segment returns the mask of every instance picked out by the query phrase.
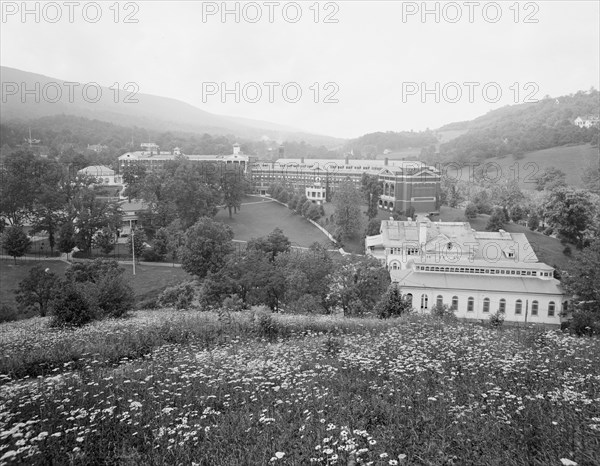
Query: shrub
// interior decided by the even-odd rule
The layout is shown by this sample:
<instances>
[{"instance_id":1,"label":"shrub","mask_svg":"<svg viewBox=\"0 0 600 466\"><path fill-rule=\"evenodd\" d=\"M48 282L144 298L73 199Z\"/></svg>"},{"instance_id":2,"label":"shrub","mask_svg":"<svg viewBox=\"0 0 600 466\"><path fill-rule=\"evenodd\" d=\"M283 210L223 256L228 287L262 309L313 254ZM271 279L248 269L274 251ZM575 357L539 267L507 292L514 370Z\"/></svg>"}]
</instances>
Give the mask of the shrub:
<instances>
[{"instance_id":1,"label":"shrub","mask_svg":"<svg viewBox=\"0 0 600 466\"><path fill-rule=\"evenodd\" d=\"M51 322L51 326L58 327L70 326L75 327L83 326L97 318L97 311L93 304L93 300L86 296L83 286L66 281L62 282L61 291L57 298L52 303L52 309L53 317Z\"/></svg>"},{"instance_id":2,"label":"shrub","mask_svg":"<svg viewBox=\"0 0 600 466\"><path fill-rule=\"evenodd\" d=\"M41 316L45 316L47 312L49 304L56 294L56 290L58 283L58 277L48 269L38 264L30 269L27 276L19 283L16 293L16 299L19 304L25 307L31 307L36 308Z\"/></svg>"},{"instance_id":3,"label":"shrub","mask_svg":"<svg viewBox=\"0 0 600 466\"><path fill-rule=\"evenodd\" d=\"M228 312L238 312L243 310L245 306L243 300L236 294L227 297L223 300L222 305L222 309Z\"/></svg>"},{"instance_id":4,"label":"shrub","mask_svg":"<svg viewBox=\"0 0 600 466\"><path fill-rule=\"evenodd\" d=\"M12 305L3 302L0 306L0 323L4 322L8 322L18 320L20 317L18 310Z\"/></svg>"},{"instance_id":5,"label":"shrub","mask_svg":"<svg viewBox=\"0 0 600 466\"><path fill-rule=\"evenodd\" d=\"M143 310L145 309L149 310L156 309L159 307L157 298L155 297L151 297L153 298L148 298L141 301L137 304L137 309Z\"/></svg>"},{"instance_id":6,"label":"shrub","mask_svg":"<svg viewBox=\"0 0 600 466\"><path fill-rule=\"evenodd\" d=\"M553 234L553 228L549 227L547 228L543 231L543 233L544 235L549 236Z\"/></svg>"},{"instance_id":7,"label":"shrub","mask_svg":"<svg viewBox=\"0 0 600 466\"><path fill-rule=\"evenodd\" d=\"M569 245L567 245L563 250L563 254L569 256L573 255L572 254L572 251Z\"/></svg>"},{"instance_id":8,"label":"shrub","mask_svg":"<svg viewBox=\"0 0 600 466\"><path fill-rule=\"evenodd\" d=\"M324 314L325 310L320 301L317 297L311 294L304 294L298 298L298 299L287 306L287 310L291 313L300 314L312 314L316 313L320 314Z\"/></svg>"},{"instance_id":9,"label":"shrub","mask_svg":"<svg viewBox=\"0 0 600 466\"><path fill-rule=\"evenodd\" d=\"M160 306L169 307L173 307L177 309L187 309L191 304L195 295L195 290L193 282L186 282L178 285L166 288L159 296L157 301Z\"/></svg>"},{"instance_id":10,"label":"shrub","mask_svg":"<svg viewBox=\"0 0 600 466\"><path fill-rule=\"evenodd\" d=\"M573 316L569 324L569 330L579 336L585 336L600 335L600 315L592 311L576 311Z\"/></svg>"},{"instance_id":11,"label":"shrub","mask_svg":"<svg viewBox=\"0 0 600 466\"><path fill-rule=\"evenodd\" d=\"M478 208L472 203L470 203L466 206L465 213L466 218L471 219L476 218L478 214Z\"/></svg>"},{"instance_id":12,"label":"shrub","mask_svg":"<svg viewBox=\"0 0 600 466\"><path fill-rule=\"evenodd\" d=\"M454 319L456 318L454 309L445 304L440 305L436 304L431 311L431 315L438 318L445 319Z\"/></svg>"},{"instance_id":13,"label":"shrub","mask_svg":"<svg viewBox=\"0 0 600 466\"><path fill-rule=\"evenodd\" d=\"M128 284L124 282L120 276L106 276L96 284L96 302L102 317L120 317L133 308L135 301L135 296L133 290Z\"/></svg>"},{"instance_id":14,"label":"shrub","mask_svg":"<svg viewBox=\"0 0 600 466\"><path fill-rule=\"evenodd\" d=\"M273 340L277 338L280 332L280 326L273 318L268 312L262 312L254 315L253 322L254 329L256 334L260 337L266 338L270 340Z\"/></svg>"},{"instance_id":15,"label":"shrub","mask_svg":"<svg viewBox=\"0 0 600 466\"><path fill-rule=\"evenodd\" d=\"M495 313L490 315L489 320L490 326L496 328L500 327L503 325L505 318L505 313L499 310Z\"/></svg>"},{"instance_id":16,"label":"shrub","mask_svg":"<svg viewBox=\"0 0 600 466\"><path fill-rule=\"evenodd\" d=\"M159 262L163 260L164 256L162 255L153 248L148 248L143 251L142 256L142 260L148 262Z\"/></svg>"},{"instance_id":17,"label":"shrub","mask_svg":"<svg viewBox=\"0 0 600 466\"><path fill-rule=\"evenodd\" d=\"M123 315L133 307L135 300L135 296L132 289L122 276L124 270L115 260L97 259L90 262L74 263L67 271L65 275L66 281L86 289L86 298L90 306L95 309L95 317L99 318L106 317L119 317Z\"/></svg>"},{"instance_id":18,"label":"shrub","mask_svg":"<svg viewBox=\"0 0 600 466\"><path fill-rule=\"evenodd\" d=\"M400 288L396 285L392 284L377 303L375 307L375 312L379 318L384 318L397 317L410 311L410 303L402 296Z\"/></svg>"}]
</instances>

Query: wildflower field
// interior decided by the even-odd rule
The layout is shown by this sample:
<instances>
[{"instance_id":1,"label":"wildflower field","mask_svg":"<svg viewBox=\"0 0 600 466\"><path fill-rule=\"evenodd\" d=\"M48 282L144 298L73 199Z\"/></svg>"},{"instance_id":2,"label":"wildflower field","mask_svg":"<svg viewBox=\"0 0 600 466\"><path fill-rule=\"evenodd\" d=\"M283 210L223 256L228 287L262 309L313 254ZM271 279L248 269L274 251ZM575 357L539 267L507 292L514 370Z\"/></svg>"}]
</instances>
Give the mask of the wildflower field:
<instances>
[{"instance_id":1,"label":"wildflower field","mask_svg":"<svg viewBox=\"0 0 600 466\"><path fill-rule=\"evenodd\" d=\"M415 316L389 320L273 315L248 311L233 314L162 310L137 312L126 320L106 320L74 331L50 329L42 318L0 325L0 464L302 465L306 464L441 465L600 465L600 339L570 337L559 332L517 328L495 328Z\"/></svg>"}]
</instances>

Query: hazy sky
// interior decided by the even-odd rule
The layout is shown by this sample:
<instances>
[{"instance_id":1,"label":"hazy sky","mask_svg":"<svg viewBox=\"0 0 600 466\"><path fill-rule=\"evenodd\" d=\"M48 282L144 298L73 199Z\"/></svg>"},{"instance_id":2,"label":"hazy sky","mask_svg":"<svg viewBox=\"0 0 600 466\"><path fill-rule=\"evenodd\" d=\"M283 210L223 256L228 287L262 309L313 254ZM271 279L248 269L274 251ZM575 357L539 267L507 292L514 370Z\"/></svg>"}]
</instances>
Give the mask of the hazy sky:
<instances>
[{"instance_id":1,"label":"hazy sky","mask_svg":"<svg viewBox=\"0 0 600 466\"><path fill-rule=\"evenodd\" d=\"M214 113L266 120L318 133L342 137L356 137L368 132L433 129L450 122L471 119L503 105L599 87L600 1L477 2L395 2L389 1L285 2L226 2L226 7L235 12L221 17L223 2L120 2L117 8L108 3L79 2L27 3L29 9L40 11L23 16L20 2L2 2L0 53L2 65L81 83L94 81L107 86L116 83L136 82L141 92L179 99ZM235 82L240 82L239 103L235 103ZM258 83L263 97L256 103L257 93L253 83ZM234 93L221 95L223 82ZM298 87L303 94L294 104ZM138 23L124 22L127 15ZM431 11L424 18L423 7ZM498 89L502 98L495 102ZM339 102L326 103L327 97Z\"/></svg>"}]
</instances>

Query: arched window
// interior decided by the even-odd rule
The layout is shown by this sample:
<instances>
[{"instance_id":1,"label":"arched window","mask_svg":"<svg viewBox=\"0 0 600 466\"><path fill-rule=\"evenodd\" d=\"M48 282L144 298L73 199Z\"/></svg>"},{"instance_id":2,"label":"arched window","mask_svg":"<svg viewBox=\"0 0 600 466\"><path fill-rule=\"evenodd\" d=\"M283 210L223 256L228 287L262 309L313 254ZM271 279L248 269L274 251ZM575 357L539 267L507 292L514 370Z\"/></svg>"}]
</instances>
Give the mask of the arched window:
<instances>
[{"instance_id":1,"label":"arched window","mask_svg":"<svg viewBox=\"0 0 600 466\"><path fill-rule=\"evenodd\" d=\"M489 298L485 298L483 302L483 311L484 313L488 313L490 309L490 300Z\"/></svg>"},{"instance_id":2,"label":"arched window","mask_svg":"<svg viewBox=\"0 0 600 466\"><path fill-rule=\"evenodd\" d=\"M428 307L428 296L425 294L424 293L421 297L421 309L427 309Z\"/></svg>"},{"instance_id":3,"label":"arched window","mask_svg":"<svg viewBox=\"0 0 600 466\"><path fill-rule=\"evenodd\" d=\"M539 304L537 300L533 300L532 303L531 312L532 316L537 316L538 314L538 312Z\"/></svg>"},{"instance_id":4,"label":"arched window","mask_svg":"<svg viewBox=\"0 0 600 466\"><path fill-rule=\"evenodd\" d=\"M548 305L548 316L550 317L554 317L555 313L555 303L554 301L550 301Z\"/></svg>"},{"instance_id":5,"label":"arched window","mask_svg":"<svg viewBox=\"0 0 600 466\"><path fill-rule=\"evenodd\" d=\"M406 296L406 300L408 304L412 307L413 299L413 295L410 293L409 292Z\"/></svg>"},{"instance_id":6,"label":"arched window","mask_svg":"<svg viewBox=\"0 0 600 466\"><path fill-rule=\"evenodd\" d=\"M522 300L518 299L515 304L515 313L516 315L520 315L522 312Z\"/></svg>"},{"instance_id":7,"label":"arched window","mask_svg":"<svg viewBox=\"0 0 600 466\"><path fill-rule=\"evenodd\" d=\"M455 310L459 309L458 308L459 301L457 296L453 296L452 300L452 304L451 308Z\"/></svg>"},{"instance_id":8,"label":"arched window","mask_svg":"<svg viewBox=\"0 0 600 466\"><path fill-rule=\"evenodd\" d=\"M467 312L473 312L474 308L474 299L473 297L469 297L468 300Z\"/></svg>"},{"instance_id":9,"label":"arched window","mask_svg":"<svg viewBox=\"0 0 600 466\"><path fill-rule=\"evenodd\" d=\"M397 270L399 269L399 265L398 262L393 262L392 264L392 268L393 270Z\"/></svg>"},{"instance_id":10,"label":"arched window","mask_svg":"<svg viewBox=\"0 0 600 466\"><path fill-rule=\"evenodd\" d=\"M443 299L442 295L438 295L436 301L436 306L438 307L442 307L443 305Z\"/></svg>"},{"instance_id":11,"label":"arched window","mask_svg":"<svg viewBox=\"0 0 600 466\"><path fill-rule=\"evenodd\" d=\"M503 298L501 298L499 304L499 311L503 313L506 311L506 300Z\"/></svg>"}]
</instances>

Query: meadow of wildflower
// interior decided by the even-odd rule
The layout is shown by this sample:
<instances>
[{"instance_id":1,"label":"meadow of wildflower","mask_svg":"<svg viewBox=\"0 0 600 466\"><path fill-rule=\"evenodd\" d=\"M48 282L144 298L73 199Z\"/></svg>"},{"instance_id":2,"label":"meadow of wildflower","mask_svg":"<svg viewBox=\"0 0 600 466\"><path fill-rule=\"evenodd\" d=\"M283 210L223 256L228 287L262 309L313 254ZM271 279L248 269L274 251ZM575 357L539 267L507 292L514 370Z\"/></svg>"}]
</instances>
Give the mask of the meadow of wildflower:
<instances>
[{"instance_id":1,"label":"meadow of wildflower","mask_svg":"<svg viewBox=\"0 0 600 466\"><path fill-rule=\"evenodd\" d=\"M600 465L600 339L572 337L559 332L520 328L497 328L417 316L388 320L274 315L263 312L215 313L163 310L137 312L127 319L97 322L78 330L51 330L43 318L0 325L0 464L316 465L525 465Z\"/></svg>"}]
</instances>

